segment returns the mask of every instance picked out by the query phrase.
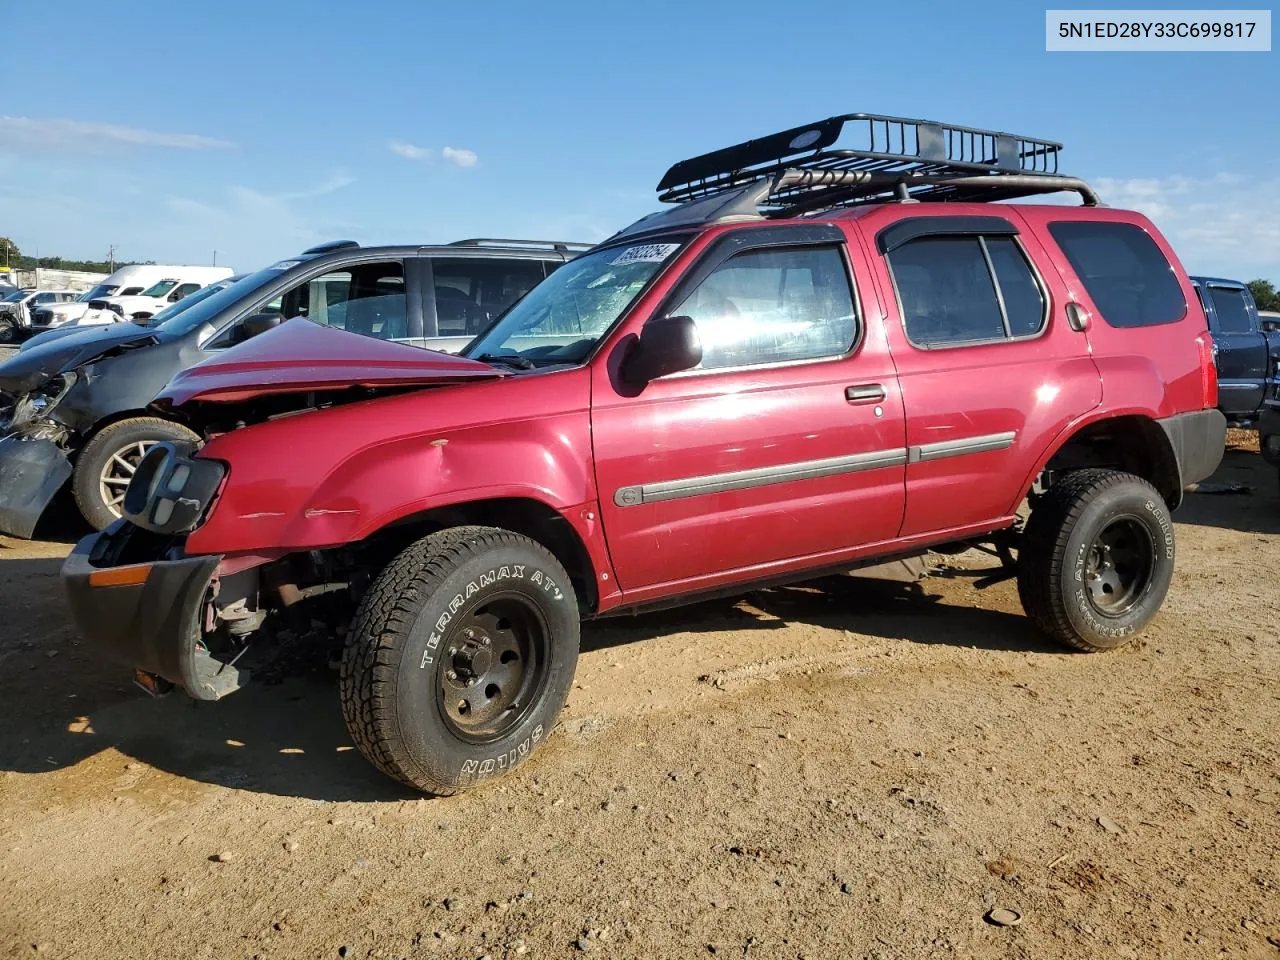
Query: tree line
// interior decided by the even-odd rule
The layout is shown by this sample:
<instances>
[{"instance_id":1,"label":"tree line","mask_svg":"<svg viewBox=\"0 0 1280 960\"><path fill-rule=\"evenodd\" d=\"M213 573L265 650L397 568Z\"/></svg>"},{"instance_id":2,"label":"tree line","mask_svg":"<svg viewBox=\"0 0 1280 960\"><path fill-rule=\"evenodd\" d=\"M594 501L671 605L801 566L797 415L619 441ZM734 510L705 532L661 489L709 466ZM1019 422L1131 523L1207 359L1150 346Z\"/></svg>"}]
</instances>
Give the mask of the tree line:
<instances>
[{"instance_id":1,"label":"tree line","mask_svg":"<svg viewBox=\"0 0 1280 960\"><path fill-rule=\"evenodd\" d=\"M0 237L0 266L7 266L13 270L32 270L39 266L39 268L97 273L109 273L114 268L141 263L154 263L154 261L115 260L113 264L109 259L95 261L70 259L59 256L40 256L37 263L36 257L23 254L16 245L6 237Z\"/></svg>"}]
</instances>

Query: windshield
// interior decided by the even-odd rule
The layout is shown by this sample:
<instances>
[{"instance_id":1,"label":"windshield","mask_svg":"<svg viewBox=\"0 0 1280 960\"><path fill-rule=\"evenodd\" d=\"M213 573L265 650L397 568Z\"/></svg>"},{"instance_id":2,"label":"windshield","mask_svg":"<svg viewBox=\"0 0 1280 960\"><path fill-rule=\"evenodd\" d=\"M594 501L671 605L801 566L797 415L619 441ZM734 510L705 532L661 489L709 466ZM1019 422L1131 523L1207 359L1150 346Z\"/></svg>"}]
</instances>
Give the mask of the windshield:
<instances>
[{"instance_id":1,"label":"windshield","mask_svg":"<svg viewBox=\"0 0 1280 960\"><path fill-rule=\"evenodd\" d=\"M581 363L682 245L682 241L615 246L590 253L566 263L514 305L493 326L464 349L462 355L477 359L487 356L517 357L536 365Z\"/></svg>"},{"instance_id":2,"label":"windshield","mask_svg":"<svg viewBox=\"0 0 1280 960\"><path fill-rule=\"evenodd\" d=\"M21 290L16 290L3 298L0 302L16 302L24 298L29 295L29 291L25 292Z\"/></svg>"},{"instance_id":3,"label":"windshield","mask_svg":"<svg viewBox=\"0 0 1280 960\"><path fill-rule=\"evenodd\" d=\"M174 305L183 309L166 309L145 324L174 335L185 335L207 323L217 320L222 311L277 277L285 271L279 265L249 275L190 304L196 294Z\"/></svg>"},{"instance_id":4,"label":"windshield","mask_svg":"<svg viewBox=\"0 0 1280 960\"><path fill-rule=\"evenodd\" d=\"M164 323L179 313L210 297L229 286L229 282L224 281L210 285L193 293L160 311L150 318L144 321L142 325L149 326L158 326Z\"/></svg>"},{"instance_id":5,"label":"windshield","mask_svg":"<svg viewBox=\"0 0 1280 960\"><path fill-rule=\"evenodd\" d=\"M157 298L166 295L171 289L177 285L177 280L162 280L142 292L141 296Z\"/></svg>"},{"instance_id":6,"label":"windshield","mask_svg":"<svg viewBox=\"0 0 1280 960\"><path fill-rule=\"evenodd\" d=\"M120 286L104 283L98 285L82 295L79 299L79 302L87 302L93 299L110 296L118 290Z\"/></svg>"}]
</instances>

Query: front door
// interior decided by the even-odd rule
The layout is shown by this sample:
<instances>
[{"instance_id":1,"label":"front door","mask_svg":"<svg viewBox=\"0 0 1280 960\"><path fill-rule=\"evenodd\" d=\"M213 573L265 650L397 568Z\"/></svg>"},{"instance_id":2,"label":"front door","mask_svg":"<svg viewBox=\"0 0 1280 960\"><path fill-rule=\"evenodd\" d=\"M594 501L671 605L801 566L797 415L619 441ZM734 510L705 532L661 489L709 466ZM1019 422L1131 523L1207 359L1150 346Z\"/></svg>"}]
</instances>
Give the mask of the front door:
<instances>
[{"instance_id":1,"label":"front door","mask_svg":"<svg viewBox=\"0 0 1280 960\"><path fill-rule=\"evenodd\" d=\"M642 601L649 593L692 592L725 580L768 575L772 568L807 560L815 565L857 546L895 537L903 512L903 413L895 372L878 324L865 324L864 313L879 310L874 298L857 311L843 231L830 225L738 229L710 244L659 308L659 315L692 317L697 326L704 356L697 369L652 381L638 395L624 396L598 363L592 398L593 443L604 528L620 589Z\"/></svg>"}]
</instances>

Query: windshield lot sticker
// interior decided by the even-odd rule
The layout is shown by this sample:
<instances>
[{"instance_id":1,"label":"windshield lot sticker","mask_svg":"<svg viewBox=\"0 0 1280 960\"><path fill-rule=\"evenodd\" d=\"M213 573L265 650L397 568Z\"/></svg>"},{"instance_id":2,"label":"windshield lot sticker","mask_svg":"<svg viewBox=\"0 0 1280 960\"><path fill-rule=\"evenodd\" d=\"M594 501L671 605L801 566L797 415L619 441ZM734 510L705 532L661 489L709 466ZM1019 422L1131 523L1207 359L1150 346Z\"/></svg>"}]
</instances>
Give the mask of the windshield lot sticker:
<instances>
[{"instance_id":1,"label":"windshield lot sticker","mask_svg":"<svg viewBox=\"0 0 1280 960\"><path fill-rule=\"evenodd\" d=\"M679 247L678 243L659 243L628 247L609 263L613 265L622 265L643 262L662 262Z\"/></svg>"}]
</instances>

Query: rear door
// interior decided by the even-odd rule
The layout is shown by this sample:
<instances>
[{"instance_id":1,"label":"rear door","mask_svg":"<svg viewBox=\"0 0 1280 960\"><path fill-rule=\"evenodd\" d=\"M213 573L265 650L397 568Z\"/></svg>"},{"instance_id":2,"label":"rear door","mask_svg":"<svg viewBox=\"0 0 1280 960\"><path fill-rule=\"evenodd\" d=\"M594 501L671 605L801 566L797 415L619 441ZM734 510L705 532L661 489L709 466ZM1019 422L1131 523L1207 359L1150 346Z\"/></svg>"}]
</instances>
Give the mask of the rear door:
<instances>
[{"instance_id":1,"label":"rear door","mask_svg":"<svg viewBox=\"0 0 1280 960\"><path fill-rule=\"evenodd\" d=\"M797 561L816 565L895 536L902 518L904 462L902 408L895 373L878 324L865 324L861 317L879 313L873 292L858 311L843 231L832 225L782 225L728 232L710 244L670 292L653 316L690 316L696 323L704 357L697 369L656 379L638 392L615 382L603 363L594 365L591 431L604 530L621 590L639 603L650 596L710 588L722 582L763 576ZM870 291L864 272L856 288Z\"/></svg>"},{"instance_id":2,"label":"rear door","mask_svg":"<svg viewBox=\"0 0 1280 960\"><path fill-rule=\"evenodd\" d=\"M1267 342L1261 330L1253 300L1247 289L1235 284L1224 284L1210 280L1200 282L1206 301L1211 304L1214 340L1218 348L1217 361L1219 376L1220 407L1227 416L1252 417L1260 409L1265 392L1268 358Z\"/></svg>"},{"instance_id":3,"label":"rear door","mask_svg":"<svg viewBox=\"0 0 1280 960\"><path fill-rule=\"evenodd\" d=\"M1039 460L1067 425L1099 404L1102 392L1086 338L1065 322L1066 293L1059 277L1045 275L1037 266L1046 256L1035 235L1012 208L983 208L981 215L920 212L898 206L884 209L860 221L886 300L886 326L901 385L906 419L906 508L900 536L907 537L958 531L1010 516L1023 496Z\"/></svg>"}]
</instances>

